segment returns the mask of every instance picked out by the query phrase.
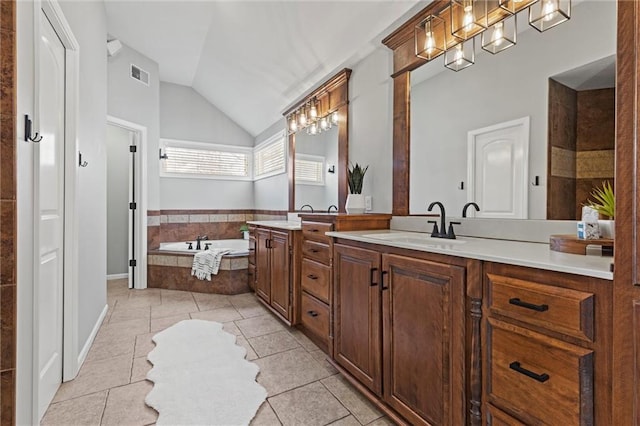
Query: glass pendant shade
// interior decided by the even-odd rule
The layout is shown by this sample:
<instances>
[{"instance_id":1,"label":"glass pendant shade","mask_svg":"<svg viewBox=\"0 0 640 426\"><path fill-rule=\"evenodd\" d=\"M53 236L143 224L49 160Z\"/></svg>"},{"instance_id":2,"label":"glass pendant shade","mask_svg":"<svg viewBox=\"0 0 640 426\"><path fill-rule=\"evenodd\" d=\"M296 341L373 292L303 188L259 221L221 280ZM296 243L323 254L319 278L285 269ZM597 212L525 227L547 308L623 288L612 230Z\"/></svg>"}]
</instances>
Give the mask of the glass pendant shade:
<instances>
[{"instance_id":1,"label":"glass pendant shade","mask_svg":"<svg viewBox=\"0 0 640 426\"><path fill-rule=\"evenodd\" d=\"M318 132L318 127L316 122L314 122L309 126L308 131L308 133L311 135L316 135Z\"/></svg>"},{"instance_id":2,"label":"glass pendant shade","mask_svg":"<svg viewBox=\"0 0 640 426\"><path fill-rule=\"evenodd\" d=\"M487 6L488 2L485 0L452 0L451 5L451 34L457 38L462 40L466 40L470 38L484 30L488 27Z\"/></svg>"},{"instance_id":3,"label":"glass pendant shade","mask_svg":"<svg viewBox=\"0 0 640 426\"><path fill-rule=\"evenodd\" d=\"M301 111L298 119L299 127L304 128L307 124L307 118L305 109L303 108Z\"/></svg>"},{"instance_id":4,"label":"glass pendant shade","mask_svg":"<svg viewBox=\"0 0 640 426\"><path fill-rule=\"evenodd\" d=\"M310 105L309 115L311 120L315 120L316 119L318 115L317 111L316 102L314 101L312 101Z\"/></svg>"},{"instance_id":5,"label":"glass pendant shade","mask_svg":"<svg viewBox=\"0 0 640 426\"><path fill-rule=\"evenodd\" d=\"M327 130L329 127L329 123L327 119L327 117L322 117L319 122L320 129L323 130Z\"/></svg>"},{"instance_id":6,"label":"glass pendant shade","mask_svg":"<svg viewBox=\"0 0 640 426\"><path fill-rule=\"evenodd\" d=\"M483 49L493 54L500 52L516 44L517 26L517 20L516 15L495 24L482 33L482 49Z\"/></svg>"},{"instance_id":7,"label":"glass pendant shade","mask_svg":"<svg viewBox=\"0 0 640 426\"><path fill-rule=\"evenodd\" d=\"M522 10L540 0L498 0L499 4L499 7L513 14L514 14Z\"/></svg>"},{"instance_id":8,"label":"glass pendant shade","mask_svg":"<svg viewBox=\"0 0 640 426\"><path fill-rule=\"evenodd\" d=\"M336 111L331 114L331 123L335 125L337 125L339 121L339 116L337 111Z\"/></svg>"},{"instance_id":9,"label":"glass pendant shade","mask_svg":"<svg viewBox=\"0 0 640 426\"><path fill-rule=\"evenodd\" d=\"M433 59L446 51L446 28L444 19L434 15L430 15L415 27L415 52L418 57L428 60Z\"/></svg>"},{"instance_id":10,"label":"glass pendant shade","mask_svg":"<svg viewBox=\"0 0 640 426\"><path fill-rule=\"evenodd\" d=\"M446 67L457 72L474 64L475 58L475 39L471 39L460 43L447 51L445 55L445 67Z\"/></svg>"},{"instance_id":11,"label":"glass pendant shade","mask_svg":"<svg viewBox=\"0 0 640 426\"><path fill-rule=\"evenodd\" d=\"M545 31L553 27L570 19L571 11L571 0L540 0L529 7L529 24L541 32Z\"/></svg>"},{"instance_id":12,"label":"glass pendant shade","mask_svg":"<svg viewBox=\"0 0 640 426\"><path fill-rule=\"evenodd\" d=\"M290 123L289 127L291 132L296 132L298 127L297 124L297 122L295 114L291 116L289 122Z\"/></svg>"}]
</instances>

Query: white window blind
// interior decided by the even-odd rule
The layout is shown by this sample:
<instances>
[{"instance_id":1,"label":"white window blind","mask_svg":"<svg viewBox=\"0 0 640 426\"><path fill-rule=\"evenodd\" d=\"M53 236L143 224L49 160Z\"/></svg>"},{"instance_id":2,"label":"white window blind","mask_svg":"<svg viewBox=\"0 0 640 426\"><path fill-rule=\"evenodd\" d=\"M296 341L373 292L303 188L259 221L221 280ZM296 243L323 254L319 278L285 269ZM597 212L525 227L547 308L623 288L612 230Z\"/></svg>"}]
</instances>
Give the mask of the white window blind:
<instances>
[{"instance_id":1,"label":"white window blind","mask_svg":"<svg viewBox=\"0 0 640 426\"><path fill-rule=\"evenodd\" d=\"M164 153L168 157L162 161L162 175L176 177L190 177L228 179L251 179L250 170L251 149L221 145L203 144L166 140L164 144Z\"/></svg>"},{"instance_id":2,"label":"white window blind","mask_svg":"<svg viewBox=\"0 0 640 426\"><path fill-rule=\"evenodd\" d=\"M320 185L324 185L324 177L325 161L324 157L300 154L297 154L295 161L295 178L296 184Z\"/></svg>"},{"instance_id":3,"label":"white window blind","mask_svg":"<svg viewBox=\"0 0 640 426\"><path fill-rule=\"evenodd\" d=\"M254 155L254 178L255 180L286 172L286 158L285 139L281 132L279 134L262 143L255 148Z\"/></svg>"}]
</instances>

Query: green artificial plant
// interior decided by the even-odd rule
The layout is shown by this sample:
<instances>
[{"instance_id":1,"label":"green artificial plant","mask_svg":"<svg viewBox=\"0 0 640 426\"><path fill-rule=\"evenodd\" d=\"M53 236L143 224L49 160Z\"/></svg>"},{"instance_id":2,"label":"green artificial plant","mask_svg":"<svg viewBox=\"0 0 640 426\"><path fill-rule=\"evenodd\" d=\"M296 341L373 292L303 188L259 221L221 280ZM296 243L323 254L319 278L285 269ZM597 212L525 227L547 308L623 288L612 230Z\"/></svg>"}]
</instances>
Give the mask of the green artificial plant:
<instances>
[{"instance_id":1,"label":"green artificial plant","mask_svg":"<svg viewBox=\"0 0 640 426\"><path fill-rule=\"evenodd\" d=\"M240 232L245 232L249 231L249 228L247 224L242 224L240 228Z\"/></svg>"},{"instance_id":2,"label":"green artificial plant","mask_svg":"<svg viewBox=\"0 0 640 426\"><path fill-rule=\"evenodd\" d=\"M349 189L351 194L361 194L365 174L369 166L361 167L357 162L354 166L352 163L348 169L348 174L347 174Z\"/></svg>"},{"instance_id":3,"label":"green artificial plant","mask_svg":"<svg viewBox=\"0 0 640 426\"><path fill-rule=\"evenodd\" d=\"M613 220L615 216L615 197L613 189L609 181L604 181L601 188L596 188L592 191L591 196L594 200L588 200L588 206L596 210L600 214L608 217Z\"/></svg>"}]
</instances>

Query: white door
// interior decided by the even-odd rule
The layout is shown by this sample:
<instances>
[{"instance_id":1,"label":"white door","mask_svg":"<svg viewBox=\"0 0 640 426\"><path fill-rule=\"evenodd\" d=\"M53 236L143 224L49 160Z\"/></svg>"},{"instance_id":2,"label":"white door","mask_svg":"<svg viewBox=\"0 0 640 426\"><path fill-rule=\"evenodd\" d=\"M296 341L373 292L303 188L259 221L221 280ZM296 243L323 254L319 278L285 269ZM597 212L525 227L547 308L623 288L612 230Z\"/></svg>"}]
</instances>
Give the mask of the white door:
<instances>
[{"instance_id":1,"label":"white door","mask_svg":"<svg viewBox=\"0 0 640 426\"><path fill-rule=\"evenodd\" d=\"M39 131L43 137L40 143L36 144L36 171L38 175L36 192L37 218L36 247L39 248L36 276L37 312L37 350L39 374L38 381L38 414L41 419L62 381L63 309L64 197L64 146L65 98L65 48L42 10L39 56Z\"/></svg>"},{"instance_id":2,"label":"white door","mask_svg":"<svg viewBox=\"0 0 640 426\"><path fill-rule=\"evenodd\" d=\"M520 119L468 132L468 179L469 183L467 197L468 201L475 201L480 207L480 211L475 213L475 217L514 219L526 219L528 215L528 169L529 117Z\"/></svg>"}]
</instances>

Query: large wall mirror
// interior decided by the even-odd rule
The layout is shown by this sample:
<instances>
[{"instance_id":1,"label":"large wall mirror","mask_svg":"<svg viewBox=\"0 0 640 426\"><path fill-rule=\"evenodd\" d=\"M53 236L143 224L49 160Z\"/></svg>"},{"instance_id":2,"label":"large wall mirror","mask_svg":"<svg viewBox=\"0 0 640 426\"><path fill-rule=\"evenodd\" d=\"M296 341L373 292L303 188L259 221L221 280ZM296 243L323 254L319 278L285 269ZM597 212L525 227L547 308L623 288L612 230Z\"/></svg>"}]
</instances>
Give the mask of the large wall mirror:
<instances>
[{"instance_id":1,"label":"large wall mirror","mask_svg":"<svg viewBox=\"0 0 640 426\"><path fill-rule=\"evenodd\" d=\"M496 205L510 191L520 190L526 206L519 219L576 219L581 206L593 188L608 180L613 183L615 98L616 10L615 1L575 2L570 20L541 34L528 25L526 11L518 14L517 45L495 55L482 51L478 36L474 65L458 72L444 68L442 56L426 64L400 57L403 47L390 46L395 52L396 104L394 144L402 143L402 125L397 121L398 113L398 90L406 69L411 69L407 97L408 165L408 198L405 211L394 201L394 213L424 214L429 203L437 200L443 202L452 215L460 215L462 207L467 201L478 201L478 191L486 190L480 184L484 176L494 171L482 169L483 157L477 147L486 131L500 136L502 129L525 121L528 127L523 179L502 179L506 185L492 194L483 194Z\"/></svg>"},{"instance_id":2,"label":"large wall mirror","mask_svg":"<svg viewBox=\"0 0 640 426\"><path fill-rule=\"evenodd\" d=\"M284 113L289 131L289 211L297 211L309 205L315 212L327 212L331 206L331 211L344 212L345 203L347 194L348 132L349 111L348 104L348 84L351 70L344 69L329 79L290 108ZM315 128L312 129L310 110L312 105L315 110ZM299 118L302 113L307 117L307 125L301 126ZM292 126L294 119L297 123Z\"/></svg>"}]
</instances>

